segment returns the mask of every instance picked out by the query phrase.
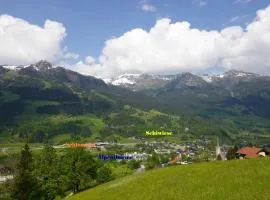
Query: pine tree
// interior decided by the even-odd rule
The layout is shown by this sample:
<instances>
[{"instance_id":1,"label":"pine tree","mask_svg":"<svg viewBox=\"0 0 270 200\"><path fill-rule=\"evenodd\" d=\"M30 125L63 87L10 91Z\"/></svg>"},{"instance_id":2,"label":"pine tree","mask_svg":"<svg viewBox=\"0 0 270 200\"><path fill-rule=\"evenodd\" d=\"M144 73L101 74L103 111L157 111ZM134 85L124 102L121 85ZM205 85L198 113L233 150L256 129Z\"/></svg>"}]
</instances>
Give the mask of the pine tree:
<instances>
[{"instance_id":1,"label":"pine tree","mask_svg":"<svg viewBox=\"0 0 270 200\"><path fill-rule=\"evenodd\" d=\"M40 192L40 188L37 180L32 174L31 166L32 164L32 155L29 147L26 143L24 147L21 151L20 159L18 164L17 166L16 173L14 179L12 191L12 197L19 200L32 200L40 199L41 194Z\"/></svg>"}]
</instances>

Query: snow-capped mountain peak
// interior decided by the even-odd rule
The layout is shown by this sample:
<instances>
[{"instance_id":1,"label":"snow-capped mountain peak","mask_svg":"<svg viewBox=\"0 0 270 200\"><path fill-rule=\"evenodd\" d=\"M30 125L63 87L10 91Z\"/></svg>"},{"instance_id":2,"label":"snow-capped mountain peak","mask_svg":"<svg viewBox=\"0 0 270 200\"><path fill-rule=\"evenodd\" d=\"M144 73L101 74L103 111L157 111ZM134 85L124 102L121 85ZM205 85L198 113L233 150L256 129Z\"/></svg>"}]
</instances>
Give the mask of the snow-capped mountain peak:
<instances>
[{"instance_id":1,"label":"snow-capped mountain peak","mask_svg":"<svg viewBox=\"0 0 270 200\"><path fill-rule=\"evenodd\" d=\"M226 72L225 71L224 76L229 77L257 77L260 75L248 72L234 70L230 70Z\"/></svg>"},{"instance_id":2,"label":"snow-capped mountain peak","mask_svg":"<svg viewBox=\"0 0 270 200\"><path fill-rule=\"evenodd\" d=\"M126 73L124 74L123 74L115 78L110 78L112 79L107 78L103 79L106 83L118 86L128 85L132 85L136 83L136 80L142 75L140 74L134 74L130 73Z\"/></svg>"},{"instance_id":3,"label":"snow-capped mountain peak","mask_svg":"<svg viewBox=\"0 0 270 200\"><path fill-rule=\"evenodd\" d=\"M120 78L135 78L140 76L142 74L134 74L130 73L127 73L123 74L117 77Z\"/></svg>"},{"instance_id":4,"label":"snow-capped mountain peak","mask_svg":"<svg viewBox=\"0 0 270 200\"><path fill-rule=\"evenodd\" d=\"M102 79L108 84L110 84L127 88L129 88L135 91L145 89L152 89L164 85L171 80L174 76L158 75L151 75L142 73L142 74L125 73L115 78L109 79Z\"/></svg>"},{"instance_id":5,"label":"snow-capped mountain peak","mask_svg":"<svg viewBox=\"0 0 270 200\"><path fill-rule=\"evenodd\" d=\"M209 73L211 74L205 74L199 75L201 74L197 75L201 77L202 79L203 77L203 80L209 83L210 83L217 79L221 79L224 78L224 74L215 74Z\"/></svg>"},{"instance_id":6,"label":"snow-capped mountain peak","mask_svg":"<svg viewBox=\"0 0 270 200\"><path fill-rule=\"evenodd\" d=\"M28 67L28 65L22 66L23 65L18 66L12 65L4 65L1 67L7 68L5 69L16 70L16 71L27 67Z\"/></svg>"},{"instance_id":7,"label":"snow-capped mountain peak","mask_svg":"<svg viewBox=\"0 0 270 200\"><path fill-rule=\"evenodd\" d=\"M154 75L142 73L125 73L114 78L105 78L97 77L95 78L103 79L104 83L131 89L131 90L135 91L153 89L160 88L164 86L168 83L176 79L179 82L184 81L186 85L204 85L207 83L211 85L224 84L226 85L235 84L241 81L247 81L251 80L260 76L260 75L248 72L233 70L226 71L228 72L218 74L208 73L201 74L187 73L183 73L172 75ZM1 67L11 70L15 70L16 71L27 68L27 70L34 71L42 73L42 72L46 72L52 68L53 68L52 64L44 60L42 60L34 64L17 66L13 65L1 65Z\"/></svg>"},{"instance_id":8,"label":"snow-capped mountain peak","mask_svg":"<svg viewBox=\"0 0 270 200\"><path fill-rule=\"evenodd\" d=\"M209 83L211 83L213 80L213 75L211 74L202 74L204 75L199 75L203 80Z\"/></svg>"},{"instance_id":9,"label":"snow-capped mountain peak","mask_svg":"<svg viewBox=\"0 0 270 200\"><path fill-rule=\"evenodd\" d=\"M136 83L134 82L136 81L133 81L125 77L124 77L117 79L111 82L111 84L116 85L131 84L131 85Z\"/></svg>"},{"instance_id":10,"label":"snow-capped mountain peak","mask_svg":"<svg viewBox=\"0 0 270 200\"><path fill-rule=\"evenodd\" d=\"M1 66L7 69L14 70L15 70L15 71L30 67L35 70L38 71L42 71L47 70L52 68L52 64L44 60L40 60L40 61L34 64L28 65L17 65L19 66L13 65L3 65Z\"/></svg>"}]
</instances>

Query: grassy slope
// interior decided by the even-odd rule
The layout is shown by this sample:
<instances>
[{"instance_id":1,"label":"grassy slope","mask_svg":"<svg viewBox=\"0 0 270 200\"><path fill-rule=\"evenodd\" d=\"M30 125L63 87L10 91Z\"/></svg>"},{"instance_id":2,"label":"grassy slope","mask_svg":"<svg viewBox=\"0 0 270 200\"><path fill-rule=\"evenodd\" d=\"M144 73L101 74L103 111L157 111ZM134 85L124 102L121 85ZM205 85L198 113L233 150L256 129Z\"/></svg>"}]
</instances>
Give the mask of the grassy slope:
<instances>
[{"instance_id":1,"label":"grassy slope","mask_svg":"<svg viewBox=\"0 0 270 200\"><path fill-rule=\"evenodd\" d=\"M134 200L142 199L145 200L156 199L169 200L190 199L194 200L198 199L217 200L229 199L242 200L254 200L258 199L263 200L269 200L270 198L269 182L270 178L270 159L257 159L253 160L241 160L221 162L216 162L197 164L186 166L178 166L155 170L141 174L133 175L116 180L78 194L70 198L70 200L86 200L90 199L103 200L119 200L123 199Z\"/></svg>"}]
</instances>

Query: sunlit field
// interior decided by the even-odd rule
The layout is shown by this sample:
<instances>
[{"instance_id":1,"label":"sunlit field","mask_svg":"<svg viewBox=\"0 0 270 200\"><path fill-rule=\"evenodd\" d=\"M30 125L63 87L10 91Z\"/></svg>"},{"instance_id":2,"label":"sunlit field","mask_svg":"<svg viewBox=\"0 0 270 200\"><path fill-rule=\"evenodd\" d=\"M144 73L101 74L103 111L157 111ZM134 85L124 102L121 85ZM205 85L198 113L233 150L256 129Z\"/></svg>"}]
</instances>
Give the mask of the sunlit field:
<instances>
[{"instance_id":1,"label":"sunlit field","mask_svg":"<svg viewBox=\"0 0 270 200\"><path fill-rule=\"evenodd\" d=\"M137 199L150 200L160 199L165 200L194 199L203 200L201 199L213 200L222 200L226 199L245 200L269 200L270 198L269 184L270 176L270 159L243 160L229 161L224 161L190 165L170 167L151 171L140 174L133 175L107 183L80 193L68 199L73 200L86 200L90 199L101 200L105 199L108 200L139 200Z\"/></svg>"}]
</instances>

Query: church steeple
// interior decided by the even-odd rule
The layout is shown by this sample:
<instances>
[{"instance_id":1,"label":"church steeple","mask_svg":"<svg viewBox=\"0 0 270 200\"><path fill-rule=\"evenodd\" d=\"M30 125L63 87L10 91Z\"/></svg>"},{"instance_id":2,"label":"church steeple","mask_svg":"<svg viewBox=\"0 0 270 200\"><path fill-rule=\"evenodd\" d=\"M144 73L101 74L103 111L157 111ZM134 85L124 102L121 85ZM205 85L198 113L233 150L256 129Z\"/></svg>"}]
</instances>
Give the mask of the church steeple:
<instances>
[{"instance_id":1,"label":"church steeple","mask_svg":"<svg viewBox=\"0 0 270 200\"><path fill-rule=\"evenodd\" d=\"M219 139L217 136L217 140L216 153L216 158L220 155L221 157L221 150L219 144Z\"/></svg>"}]
</instances>

